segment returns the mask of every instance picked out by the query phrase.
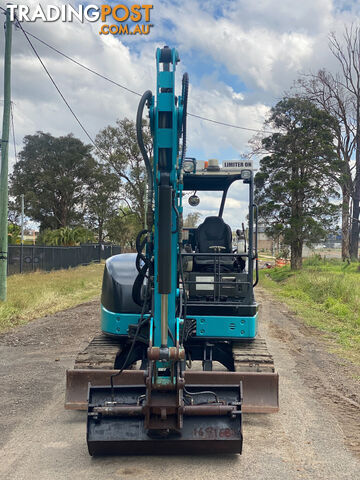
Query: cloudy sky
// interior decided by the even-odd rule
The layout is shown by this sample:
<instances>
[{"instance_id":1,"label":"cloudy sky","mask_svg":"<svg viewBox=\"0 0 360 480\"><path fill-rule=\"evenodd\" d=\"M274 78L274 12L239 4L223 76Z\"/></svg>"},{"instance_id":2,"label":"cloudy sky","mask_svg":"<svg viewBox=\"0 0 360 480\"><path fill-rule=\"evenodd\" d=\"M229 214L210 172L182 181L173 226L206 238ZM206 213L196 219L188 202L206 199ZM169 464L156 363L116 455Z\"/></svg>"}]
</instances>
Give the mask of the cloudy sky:
<instances>
[{"instance_id":1,"label":"cloudy sky","mask_svg":"<svg viewBox=\"0 0 360 480\"><path fill-rule=\"evenodd\" d=\"M45 23L41 21L23 24L24 28L63 52L106 76L140 93L155 86L155 51L158 46L168 45L177 47L181 57L179 80L183 71L188 71L190 78L189 112L212 119L249 128L261 129L270 107L276 103L300 74L323 67L334 70L337 66L328 49L328 33L334 30L340 37L345 25L359 20L360 4L357 0L230 0L184 0L178 1L154 0L151 21L154 26L149 36L125 36L99 35L99 22ZM21 150L23 136L41 130L57 136L72 133L87 143L86 137L62 101L31 50L21 30L15 29L13 37L12 77L12 93L17 149ZM87 72L34 40L34 45L68 101L92 137L102 128L124 117L135 119L138 97ZM188 120L188 155L203 159L210 158L233 159L249 150L248 142L253 132L216 125L191 117ZM225 219L234 227L245 218L245 193L233 188ZM218 198L202 195L200 209L203 214L213 214L219 203ZM20 3L34 7L40 3L25 0ZM10 148L10 163L14 162L14 150ZM50 3L56 5L66 3L54 0L40 4ZM4 52L4 35L1 35L1 51ZM106 2L92 1L86 3L101 4ZM73 5L86 4L73 1Z\"/></svg>"}]
</instances>

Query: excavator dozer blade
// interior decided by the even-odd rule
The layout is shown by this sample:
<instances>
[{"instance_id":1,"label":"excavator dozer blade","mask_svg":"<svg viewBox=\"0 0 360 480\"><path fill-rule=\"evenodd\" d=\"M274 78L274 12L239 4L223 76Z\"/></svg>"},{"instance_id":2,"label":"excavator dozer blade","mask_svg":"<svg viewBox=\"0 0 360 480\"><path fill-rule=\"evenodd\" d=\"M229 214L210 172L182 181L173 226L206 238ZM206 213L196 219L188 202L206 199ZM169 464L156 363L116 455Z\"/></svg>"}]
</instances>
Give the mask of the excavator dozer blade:
<instances>
[{"instance_id":1,"label":"excavator dozer blade","mask_svg":"<svg viewBox=\"0 0 360 480\"><path fill-rule=\"evenodd\" d=\"M197 392L195 404L183 407L182 427L177 431L169 433L167 429L161 430L161 435L152 433L146 428L145 407L140 405L138 400L145 397L146 389L144 385L123 385L114 387L113 393L109 386L89 386L89 401L87 427L87 441L89 453L94 456L105 455L141 455L224 454L241 454L242 446L241 401L241 389L240 385L211 386L207 385L186 385L186 391ZM226 406L209 403L209 388ZM225 409L236 408L233 415ZM168 418L163 419L166 428ZM114 401L118 406L112 406ZM235 403L236 407L230 406Z\"/></svg>"},{"instance_id":2,"label":"excavator dozer blade","mask_svg":"<svg viewBox=\"0 0 360 480\"><path fill-rule=\"evenodd\" d=\"M279 404L278 385L279 379L277 373L269 372L245 372L211 371L207 372L199 371L186 371L184 375L186 384L207 385L239 385L242 381L243 393L242 413L276 413L279 409ZM79 410L87 410L88 406L87 396L89 382L93 386L102 386L110 385L110 376L118 371L111 370L80 369L67 370L65 408ZM144 382L144 371L140 370L125 370L120 377L114 377L114 385L142 385Z\"/></svg>"}]
</instances>

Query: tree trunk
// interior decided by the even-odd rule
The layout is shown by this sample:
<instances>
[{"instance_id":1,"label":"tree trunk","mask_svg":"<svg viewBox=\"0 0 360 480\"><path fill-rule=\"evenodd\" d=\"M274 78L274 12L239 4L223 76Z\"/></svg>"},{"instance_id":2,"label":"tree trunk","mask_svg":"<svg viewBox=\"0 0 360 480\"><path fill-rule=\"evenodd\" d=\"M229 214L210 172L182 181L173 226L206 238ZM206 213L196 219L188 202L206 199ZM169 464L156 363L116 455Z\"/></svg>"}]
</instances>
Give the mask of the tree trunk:
<instances>
[{"instance_id":1,"label":"tree trunk","mask_svg":"<svg viewBox=\"0 0 360 480\"><path fill-rule=\"evenodd\" d=\"M103 235L103 223L100 219L98 222L98 237L99 243L103 243L104 240Z\"/></svg>"},{"instance_id":2,"label":"tree trunk","mask_svg":"<svg viewBox=\"0 0 360 480\"><path fill-rule=\"evenodd\" d=\"M355 261L358 259L359 237L359 216L360 208L359 210L360 187L360 169L359 170L359 175L356 175L356 177L359 177L355 179L355 186L354 193L352 197L353 200L352 217L351 238L350 243L350 253L351 259Z\"/></svg>"},{"instance_id":3,"label":"tree trunk","mask_svg":"<svg viewBox=\"0 0 360 480\"><path fill-rule=\"evenodd\" d=\"M290 246L291 248L291 270L298 270L302 268L302 257L303 243L301 240L297 239L292 242Z\"/></svg>"},{"instance_id":4,"label":"tree trunk","mask_svg":"<svg viewBox=\"0 0 360 480\"><path fill-rule=\"evenodd\" d=\"M66 227L68 226L67 217L67 210L64 206L61 210L60 215L60 227L58 228Z\"/></svg>"},{"instance_id":5,"label":"tree trunk","mask_svg":"<svg viewBox=\"0 0 360 480\"><path fill-rule=\"evenodd\" d=\"M360 210L359 206L360 196L360 101L358 98L357 105L356 117L357 122L356 131L356 169L353 194L352 225L351 231L350 250L351 259L356 261L358 259L359 239L359 216Z\"/></svg>"},{"instance_id":6,"label":"tree trunk","mask_svg":"<svg viewBox=\"0 0 360 480\"><path fill-rule=\"evenodd\" d=\"M350 191L347 185L342 185L342 245L342 261L350 261Z\"/></svg>"}]
</instances>

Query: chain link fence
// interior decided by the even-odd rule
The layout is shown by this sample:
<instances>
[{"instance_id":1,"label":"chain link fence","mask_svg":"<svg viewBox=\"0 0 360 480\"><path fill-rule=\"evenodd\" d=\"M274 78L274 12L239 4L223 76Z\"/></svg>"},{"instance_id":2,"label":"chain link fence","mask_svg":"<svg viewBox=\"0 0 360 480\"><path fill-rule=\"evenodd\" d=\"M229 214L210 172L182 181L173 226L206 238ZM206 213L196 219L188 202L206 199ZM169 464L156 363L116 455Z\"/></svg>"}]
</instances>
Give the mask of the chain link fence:
<instances>
[{"instance_id":1,"label":"chain link fence","mask_svg":"<svg viewBox=\"0 0 360 480\"><path fill-rule=\"evenodd\" d=\"M99 262L113 255L121 253L121 247L117 245L83 244L79 246L69 247L61 247L30 245L9 245L8 250L8 275L31 272L39 270L49 271L53 270L64 269L81 265L87 265L93 262Z\"/></svg>"}]
</instances>

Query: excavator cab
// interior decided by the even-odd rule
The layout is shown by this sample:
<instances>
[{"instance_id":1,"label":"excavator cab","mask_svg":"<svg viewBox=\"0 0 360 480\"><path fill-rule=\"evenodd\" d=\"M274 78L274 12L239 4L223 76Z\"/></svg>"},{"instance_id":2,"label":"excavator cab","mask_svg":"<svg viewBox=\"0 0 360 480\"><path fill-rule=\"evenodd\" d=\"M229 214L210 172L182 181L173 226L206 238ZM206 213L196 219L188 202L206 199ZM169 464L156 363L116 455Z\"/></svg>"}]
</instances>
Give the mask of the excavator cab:
<instances>
[{"instance_id":1,"label":"excavator cab","mask_svg":"<svg viewBox=\"0 0 360 480\"><path fill-rule=\"evenodd\" d=\"M239 320L243 326L249 326L249 329L244 328L233 328L233 334L239 338L254 338L257 330L257 314L258 306L255 300L253 289L258 281L257 238L257 209L253 199L252 163L248 161L242 161L232 162L223 162L224 165L230 164L230 168L222 167L213 158L211 170L203 166L208 162L192 160L195 167L192 172L184 174L184 192L194 190L201 196L201 192L205 192L208 196L215 193L222 195L218 215L207 216L198 227L193 229L189 241L183 240L184 277L188 292L188 303L189 311L202 314L207 311L220 316L226 314L233 317L232 327L238 322L237 317L242 313L244 317ZM237 191L243 186L248 188L249 200L247 238L243 225L243 232L239 228L234 236L228 224L223 219L228 191L231 186Z\"/></svg>"}]
</instances>

